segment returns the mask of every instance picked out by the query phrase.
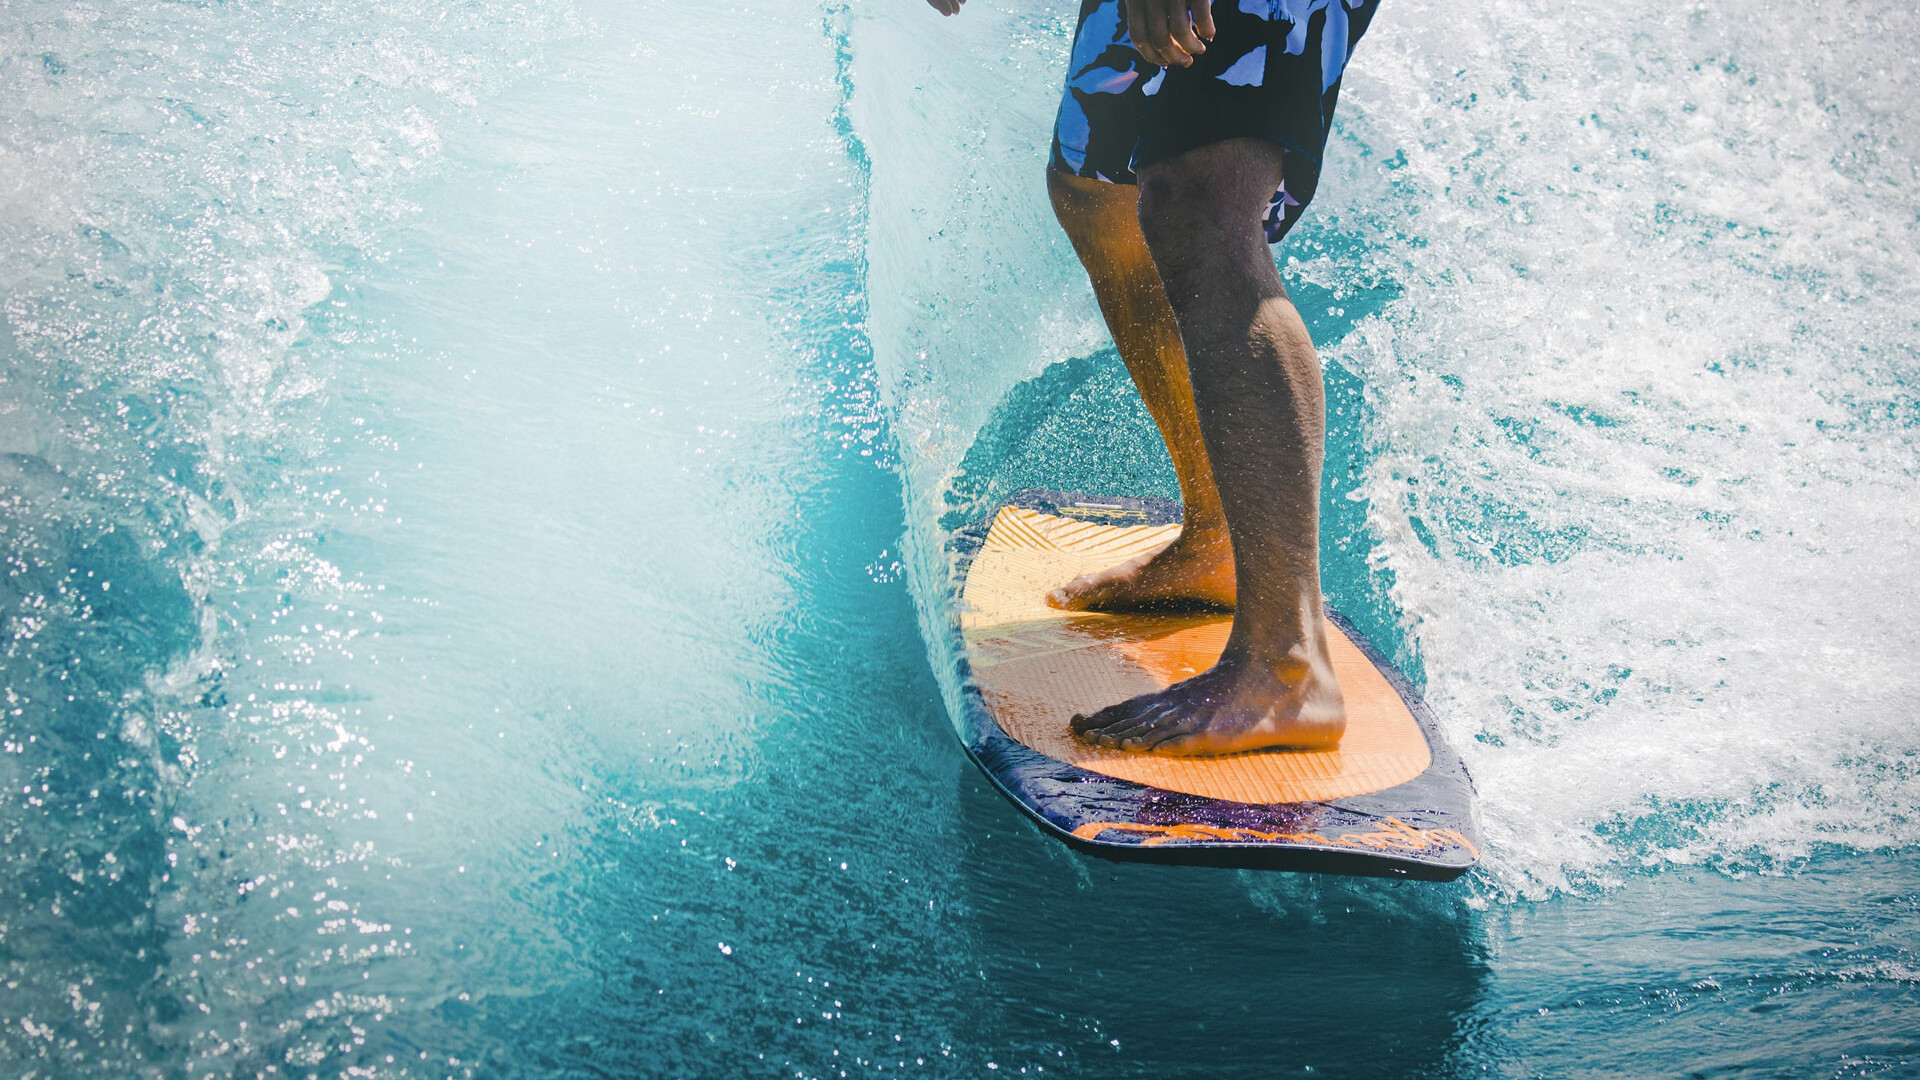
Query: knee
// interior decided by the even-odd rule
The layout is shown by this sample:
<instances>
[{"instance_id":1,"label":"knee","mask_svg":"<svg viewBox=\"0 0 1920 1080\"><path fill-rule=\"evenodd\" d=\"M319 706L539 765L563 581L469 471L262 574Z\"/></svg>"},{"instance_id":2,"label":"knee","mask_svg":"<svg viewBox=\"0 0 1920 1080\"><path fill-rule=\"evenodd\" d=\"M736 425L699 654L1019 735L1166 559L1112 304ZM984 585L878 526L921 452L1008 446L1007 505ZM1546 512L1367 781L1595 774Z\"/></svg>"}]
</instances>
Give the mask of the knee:
<instances>
[{"instance_id":1,"label":"knee","mask_svg":"<svg viewBox=\"0 0 1920 1080\"><path fill-rule=\"evenodd\" d=\"M1184 265L1202 252L1218 250L1234 211L1228 194L1207 175L1178 170L1157 169L1141 175L1137 211L1142 235L1151 254L1164 271Z\"/></svg>"},{"instance_id":2,"label":"knee","mask_svg":"<svg viewBox=\"0 0 1920 1080\"><path fill-rule=\"evenodd\" d=\"M1263 140L1241 139L1209 145L1171 160L1152 164L1139 171L1138 215L1142 233L1156 261L1166 271L1201 255L1216 257L1223 251L1264 250L1266 241L1260 224L1267 203L1280 184L1283 160L1279 147Z\"/></svg>"}]
</instances>

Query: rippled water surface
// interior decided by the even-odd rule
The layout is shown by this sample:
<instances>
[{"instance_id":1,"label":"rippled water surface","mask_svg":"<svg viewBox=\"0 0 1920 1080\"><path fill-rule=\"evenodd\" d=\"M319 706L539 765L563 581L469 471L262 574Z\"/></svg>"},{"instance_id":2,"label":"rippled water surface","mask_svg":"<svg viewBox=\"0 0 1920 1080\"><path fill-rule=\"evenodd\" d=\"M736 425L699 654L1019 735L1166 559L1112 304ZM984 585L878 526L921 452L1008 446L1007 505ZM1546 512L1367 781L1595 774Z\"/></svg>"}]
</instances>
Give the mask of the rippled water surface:
<instances>
[{"instance_id":1,"label":"rippled water surface","mask_svg":"<svg viewBox=\"0 0 1920 1080\"><path fill-rule=\"evenodd\" d=\"M1072 5L978 1L949 21L916 4L282 3L0 3L0 1072L26 1077L1241 1076L1920 1076L1920 677L1913 507L1920 499L1920 120L1920 19L1903 7L1489 3L1468 11L1388 5L1354 59L1319 203L1279 257L1326 360L1332 411L1324 542L1330 596L1417 675L1477 779L1489 858L1452 886L1100 864L1043 838L979 779L950 733L948 660L920 631L944 601L943 531L1018 486L1170 495L1172 482L1039 185Z\"/></svg>"}]
</instances>

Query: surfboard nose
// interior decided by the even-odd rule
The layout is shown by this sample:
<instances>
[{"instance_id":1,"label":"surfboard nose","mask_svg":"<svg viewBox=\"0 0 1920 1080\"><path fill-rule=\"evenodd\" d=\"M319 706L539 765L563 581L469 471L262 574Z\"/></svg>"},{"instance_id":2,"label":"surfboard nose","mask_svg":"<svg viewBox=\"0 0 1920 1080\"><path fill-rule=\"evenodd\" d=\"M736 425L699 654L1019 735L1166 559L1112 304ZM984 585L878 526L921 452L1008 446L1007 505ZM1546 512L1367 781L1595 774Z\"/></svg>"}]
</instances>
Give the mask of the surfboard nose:
<instances>
[{"instance_id":1,"label":"surfboard nose","mask_svg":"<svg viewBox=\"0 0 1920 1080\"><path fill-rule=\"evenodd\" d=\"M1471 827L1471 784L1406 679L1336 613L1327 612L1327 635L1349 720L1339 746L1323 750L1266 750L1212 757L1182 757L1098 747L1074 736L1072 718L1195 676L1213 666L1225 646L1232 619L1227 614L1113 614L1058 611L1044 602L1047 592L1082 574L1094 573L1163 546L1177 530L1178 506L1158 500L1079 497L1029 490L994 510L974 551L959 553L956 627L967 669L965 733L973 757L1019 806L1070 841L1112 855L1442 878L1456 877L1477 862L1479 848Z\"/></svg>"}]
</instances>

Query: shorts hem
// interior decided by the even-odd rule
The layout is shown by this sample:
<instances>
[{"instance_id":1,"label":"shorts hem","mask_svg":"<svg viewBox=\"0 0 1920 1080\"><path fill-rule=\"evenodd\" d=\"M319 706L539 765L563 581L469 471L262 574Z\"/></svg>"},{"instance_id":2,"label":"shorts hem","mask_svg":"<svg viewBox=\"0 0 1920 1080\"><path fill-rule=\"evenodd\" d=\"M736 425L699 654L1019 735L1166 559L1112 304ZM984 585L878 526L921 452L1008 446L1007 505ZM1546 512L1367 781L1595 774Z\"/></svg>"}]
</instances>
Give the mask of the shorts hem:
<instances>
[{"instance_id":1,"label":"shorts hem","mask_svg":"<svg viewBox=\"0 0 1920 1080\"><path fill-rule=\"evenodd\" d=\"M1072 168L1059 154L1050 153L1047 165L1049 171L1072 177L1125 186L1137 186L1137 178L1130 173L1123 178L1111 177L1096 171L1090 173Z\"/></svg>"},{"instance_id":2,"label":"shorts hem","mask_svg":"<svg viewBox=\"0 0 1920 1080\"><path fill-rule=\"evenodd\" d=\"M1136 149L1131 166L1136 175L1140 169L1171 160L1191 151L1230 140L1244 138L1257 139L1277 145L1288 160L1296 156L1305 158L1317 174L1321 163L1319 154L1301 146L1294 140L1266 131L1245 131L1221 129L1178 139L1150 147L1143 144Z\"/></svg>"}]
</instances>

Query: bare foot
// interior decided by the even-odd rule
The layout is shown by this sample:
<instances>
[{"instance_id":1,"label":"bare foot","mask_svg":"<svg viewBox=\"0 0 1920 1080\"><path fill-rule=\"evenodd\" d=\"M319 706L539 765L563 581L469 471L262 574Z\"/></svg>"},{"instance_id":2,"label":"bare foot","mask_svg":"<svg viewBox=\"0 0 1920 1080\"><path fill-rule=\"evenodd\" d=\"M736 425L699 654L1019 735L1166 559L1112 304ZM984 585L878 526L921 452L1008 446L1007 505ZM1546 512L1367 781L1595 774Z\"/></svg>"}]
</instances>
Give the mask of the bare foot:
<instances>
[{"instance_id":1,"label":"bare foot","mask_svg":"<svg viewBox=\"0 0 1920 1080\"><path fill-rule=\"evenodd\" d=\"M1162 548L1095 573L1083 575L1048 593L1047 603L1054 608L1071 611L1191 610L1196 608L1233 609L1236 595L1233 556L1223 527L1189 538L1185 531Z\"/></svg>"},{"instance_id":2,"label":"bare foot","mask_svg":"<svg viewBox=\"0 0 1920 1080\"><path fill-rule=\"evenodd\" d=\"M1346 726L1343 698L1322 641L1317 649L1297 645L1271 665L1236 656L1233 649L1208 671L1154 693L1142 695L1087 715L1074 715L1071 729L1085 741L1104 747L1181 756L1221 755L1266 748L1329 749L1337 746Z\"/></svg>"}]
</instances>

